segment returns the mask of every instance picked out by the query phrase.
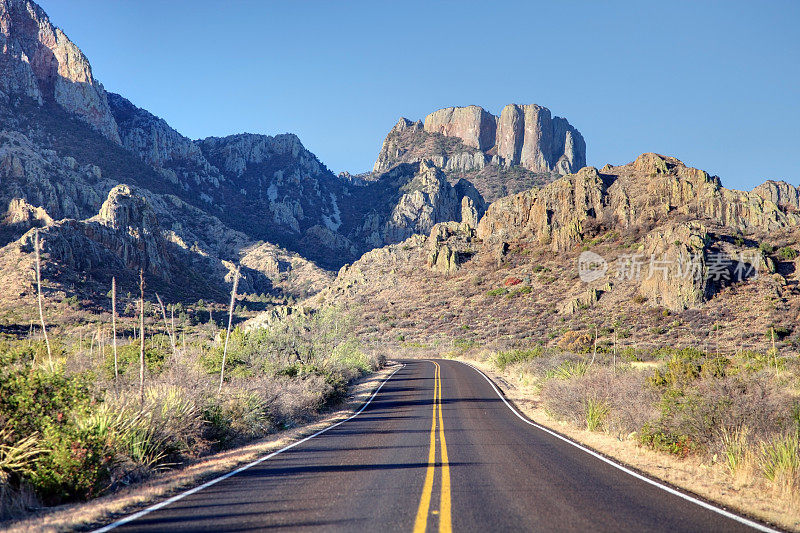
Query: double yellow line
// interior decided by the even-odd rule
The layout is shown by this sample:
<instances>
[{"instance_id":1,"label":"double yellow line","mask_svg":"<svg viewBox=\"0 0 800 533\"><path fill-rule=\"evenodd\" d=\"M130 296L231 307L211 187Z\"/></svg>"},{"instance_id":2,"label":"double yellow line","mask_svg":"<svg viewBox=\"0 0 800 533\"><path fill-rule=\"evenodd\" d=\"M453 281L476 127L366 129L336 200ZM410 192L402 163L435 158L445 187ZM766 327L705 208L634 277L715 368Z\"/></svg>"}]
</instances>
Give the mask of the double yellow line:
<instances>
[{"instance_id":1,"label":"double yellow line","mask_svg":"<svg viewBox=\"0 0 800 533\"><path fill-rule=\"evenodd\" d=\"M441 372L440 365L434 361L435 371L434 397L428 463L423 489L414 525L414 533L421 533L426 532L433 490L436 460L436 446L437 412L438 414L438 427L441 446L441 478L439 518L439 533L448 533L452 532L451 505L451 487L448 456L445 435L443 428L443 420L441 404Z\"/></svg>"}]
</instances>

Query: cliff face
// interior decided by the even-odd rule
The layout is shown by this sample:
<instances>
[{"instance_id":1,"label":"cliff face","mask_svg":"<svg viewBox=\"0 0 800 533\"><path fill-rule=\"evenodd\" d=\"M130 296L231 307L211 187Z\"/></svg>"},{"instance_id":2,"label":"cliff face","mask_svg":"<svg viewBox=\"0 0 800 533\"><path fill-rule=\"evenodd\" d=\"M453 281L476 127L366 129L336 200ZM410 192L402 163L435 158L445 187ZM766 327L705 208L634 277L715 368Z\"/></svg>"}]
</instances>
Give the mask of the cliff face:
<instances>
[{"instance_id":1,"label":"cliff face","mask_svg":"<svg viewBox=\"0 0 800 533\"><path fill-rule=\"evenodd\" d=\"M555 171L561 174L573 173L586 165L585 143L581 134L564 119L559 117L552 117L549 109L536 105L509 105L504 108L498 121L497 132L497 154L507 166L518 165L533 171Z\"/></svg>"},{"instance_id":2,"label":"cliff face","mask_svg":"<svg viewBox=\"0 0 800 533\"><path fill-rule=\"evenodd\" d=\"M497 118L480 107L475 105L464 107L453 107L437 110L426 117L424 123L424 131L432 133L440 133L448 137L458 137L468 146L484 151L489 151L494 147L497 127Z\"/></svg>"},{"instance_id":3,"label":"cliff face","mask_svg":"<svg viewBox=\"0 0 800 533\"><path fill-rule=\"evenodd\" d=\"M474 184L486 200L493 201L501 197L545 184L563 174L574 172L585 166L585 143L581 134L564 119L551 116L549 109L535 105L507 105L498 118L477 106L445 108L428 115L423 123L401 118L385 138L373 169L375 173L385 172L397 164L427 160L444 170L451 182L465 178Z\"/></svg>"},{"instance_id":4,"label":"cliff face","mask_svg":"<svg viewBox=\"0 0 800 533\"><path fill-rule=\"evenodd\" d=\"M103 87L93 76L89 62L80 50L60 29L53 26L44 11L33 2L26 0L0 0L0 93L0 99L21 96L33 99L40 104L49 101L55 102L66 111L84 120L113 142L120 142L116 124L111 114Z\"/></svg>"}]
</instances>

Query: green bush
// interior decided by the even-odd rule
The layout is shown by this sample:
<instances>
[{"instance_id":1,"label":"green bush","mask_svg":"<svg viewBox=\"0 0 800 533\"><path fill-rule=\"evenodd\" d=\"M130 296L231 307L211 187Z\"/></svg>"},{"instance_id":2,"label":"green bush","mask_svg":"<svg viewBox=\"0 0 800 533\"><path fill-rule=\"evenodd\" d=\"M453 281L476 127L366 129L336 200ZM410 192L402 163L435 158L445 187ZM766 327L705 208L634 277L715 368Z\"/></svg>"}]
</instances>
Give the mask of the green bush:
<instances>
[{"instance_id":1,"label":"green bush","mask_svg":"<svg viewBox=\"0 0 800 533\"><path fill-rule=\"evenodd\" d=\"M605 401L592 398L588 398L584 403L586 423L587 430L592 431L597 431L603 428L610 412L610 408Z\"/></svg>"},{"instance_id":2,"label":"green bush","mask_svg":"<svg viewBox=\"0 0 800 533\"><path fill-rule=\"evenodd\" d=\"M676 435L662 429L657 429L647 424L639 433L639 440L644 444L654 449L665 452L685 458L697 448L690 436L684 434Z\"/></svg>"},{"instance_id":3,"label":"green bush","mask_svg":"<svg viewBox=\"0 0 800 533\"><path fill-rule=\"evenodd\" d=\"M73 500L83 500L96 496L109 484L114 452L108 445L103 436L93 429L84 430L72 424L61 426L49 426L45 428L42 446L48 451L39 457L37 466L30 476L29 480L45 503L52 504Z\"/></svg>"},{"instance_id":4,"label":"green bush","mask_svg":"<svg viewBox=\"0 0 800 533\"><path fill-rule=\"evenodd\" d=\"M168 351L164 349L160 349L158 345L170 346L170 342L166 336L155 336L153 339L146 341L145 350L145 365L148 371L152 373L159 373L163 368L168 357ZM126 345L118 346L117 351L117 360L119 373L124 374L129 370L138 374L140 362L140 345L138 340ZM104 373L109 377L114 377L114 357L113 350L107 350L103 368Z\"/></svg>"},{"instance_id":5,"label":"green bush","mask_svg":"<svg viewBox=\"0 0 800 533\"><path fill-rule=\"evenodd\" d=\"M81 428L76 422L89 415L98 400L91 392L89 376L83 374L67 375L61 371L42 367L30 367L28 362L29 350L5 346L0 351L0 420L4 429L20 441L33 436L41 436L40 447L44 450L37 459L36 467L24 477L46 503L56 503L67 500L83 499L96 495L108 482L114 454L102 437L95 432Z\"/></svg>"},{"instance_id":6,"label":"green bush","mask_svg":"<svg viewBox=\"0 0 800 533\"><path fill-rule=\"evenodd\" d=\"M500 296L504 295L508 293L508 289L504 288L495 288L497 289L492 289L486 292L487 296L493 297Z\"/></svg>"},{"instance_id":7,"label":"green bush","mask_svg":"<svg viewBox=\"0 0 800 533\"><path fill-rule=\"evenodd\" d=\"M782 259L789 261L796 259L798 255L798 251L790 247L786 246L778 250L778 256Z\"/></svg>"},{"instance_id":8,"label":"green bush","mask_svg":"<svg viewBox=\"0 0 800 533\"><path fill-rule=\"evenodd\" d=\"M761 242L759 246L759 250L766 254L770 254L774 252L774 246L768 243L764 242Z\"/></svg>"},{"instance_id":9,"label":"green bush","mask_svg":"<svg viewBox=\"0 0 800 533\"><path fill-rule=\"evenodd\" d=\"M512 364L523 363L529 361L542 355L544 349L540 346L536 346L532 348L523 350L520 349L498 352L495 358L495 364L500 370L504 370L508 366Z\"/></svg>"}]
</instances>

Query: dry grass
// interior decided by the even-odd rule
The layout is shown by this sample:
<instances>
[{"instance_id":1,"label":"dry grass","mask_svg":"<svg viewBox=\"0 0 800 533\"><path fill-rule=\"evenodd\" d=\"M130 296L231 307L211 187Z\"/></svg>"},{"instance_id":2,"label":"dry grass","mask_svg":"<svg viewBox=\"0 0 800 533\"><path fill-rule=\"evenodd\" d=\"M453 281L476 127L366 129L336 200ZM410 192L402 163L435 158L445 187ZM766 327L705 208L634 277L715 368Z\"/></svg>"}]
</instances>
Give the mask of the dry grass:
<instances>
[{"instance_id":1,"label":"dry grass","mask_svg":"<svg viewBox=\"0 0 800 533\"><path fill-rule=\"evenodd\" d=\"M752 447L747 430L727 436L727 452L713 455L694 455L684 458L656 451L640 445L633 435L625 435L621 432L588 430L585 418L568 420L554 418L554 413L543 403L541 390L530 377L513 368L499 374L490 357L489 351L464 359L478 366L500 384L503 391L528 417L540 424L605 454L624 464L723 505L791 530L800 530L800 508L797 504L797 465L793 462L798 456L791 451L797 443L796 437L777 438L758 449ZM763 475L766 464L775 470L775 482ZM599 383L596 390L600 390L604 387ZM578 412L582 412L582 406L577 406Z\"/></svg>"},{"instance_id":2,"label":"dry grass","mask_svg":"<svg viewBox=\"0 0 800 533\"><path fill-rule=\"evenodd\" d=\"M388 367L354 383L348 400L342 408L331 414L320 416L306 425L277 433L267 439L205 458L181 469L160 475L140 485L123 489L87 503L65 505L25 520L7 524L7 531L58 531L96 527L122 516L129 514L217 476L225 473L314 433L325 427L349 417L368 399L379 385L396 368Z\"/></svg>"}]
</instances>

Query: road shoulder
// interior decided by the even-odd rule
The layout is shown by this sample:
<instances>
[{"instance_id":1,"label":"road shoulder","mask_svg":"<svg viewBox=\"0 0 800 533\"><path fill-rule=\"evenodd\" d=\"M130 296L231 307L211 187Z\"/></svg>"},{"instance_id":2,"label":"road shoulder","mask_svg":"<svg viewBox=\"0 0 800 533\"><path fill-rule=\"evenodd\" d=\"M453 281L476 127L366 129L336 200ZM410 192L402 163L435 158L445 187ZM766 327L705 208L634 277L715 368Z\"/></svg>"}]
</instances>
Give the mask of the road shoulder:
<instances>
[{"instance_id":1,"label":"road shoulder","mask_svg":"<svg viewBox=\"0 0 800 533\"><path fill-rule=\"evenodd\" d=\"M642 447L631 438L620 438L606 433L589 431L550 417L539 401L537 392L507 372L499 373L492 364L467 358L455 357L453 359L474 366L486 374L521 413L533 422L558 433L611 459L622 465L700 497L719 506L789 530L800 531L800 519L774 503L774 499L747 486L735 486L713 465L706 464L696 458L680 459Z\"/></svg>"},{"instance_id":2,"label":"road shoulder","mask_svg":"<svg viewBox=\"0 0 800 533\"><path fill-rule=\"evenodd\" d=\"M19 521L4 525L9 532L41 531L90 530L140 510L237 468L351 417L358 411L387 377L395 371L399 365L389 364L382 369L361 378L351 385L347 401L335 411L322 414L313 422L274 434L247 445L212 455L179 469L169 471L154 477L141 484L134 485L85 503L65 505L45 510Z\"/></svg>"}]
</instances>

